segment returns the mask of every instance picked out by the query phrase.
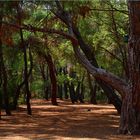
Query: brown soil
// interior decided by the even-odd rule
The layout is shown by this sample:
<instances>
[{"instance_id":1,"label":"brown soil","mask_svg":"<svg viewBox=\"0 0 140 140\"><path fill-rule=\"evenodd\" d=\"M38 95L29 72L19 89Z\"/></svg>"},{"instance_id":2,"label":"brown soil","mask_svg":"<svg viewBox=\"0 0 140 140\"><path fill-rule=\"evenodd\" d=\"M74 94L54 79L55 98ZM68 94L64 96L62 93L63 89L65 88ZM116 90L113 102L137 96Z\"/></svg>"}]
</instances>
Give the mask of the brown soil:
<instances>
[{"instance_id":1,"label":"brown soil","mask_svg":"<svg viewBox=\"0 0 140 140\"><path fill-rule=\"evenodd\" d=\"M24 105L19 107L18 111L14 111L12 116L5 116L3 111L2 121L1 119L0 124L0 140L80 140L117 140L140 139L140 136L129 136L117 135L117 131L119 122L119 117L117 113L112 105L102 105L80 104L75 104L73 105L69 102L63 101L59 101L59 106L55 106L51 105L50 101L34 100L32 102L33 116L26 115L26 109Z\"/></svg>"}]
</instances>

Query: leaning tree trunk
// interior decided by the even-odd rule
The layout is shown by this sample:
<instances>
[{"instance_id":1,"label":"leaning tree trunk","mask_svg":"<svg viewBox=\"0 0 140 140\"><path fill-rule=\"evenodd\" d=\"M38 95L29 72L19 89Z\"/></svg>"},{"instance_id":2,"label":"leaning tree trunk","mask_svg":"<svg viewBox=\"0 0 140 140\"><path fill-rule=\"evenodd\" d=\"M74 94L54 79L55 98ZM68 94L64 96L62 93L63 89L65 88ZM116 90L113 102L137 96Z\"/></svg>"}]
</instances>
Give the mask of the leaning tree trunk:
<instances>
[{"instance_id":1,"label":"leaning tree trunk","mask_svg":"<svg viewBox=\"0 0 140 140\"><path fill-rule=\"evenodd\" d=\"M130 93L127 93L123 100L122 110L120 122L120 133L130 133L132 134L139 133L140 125L140 15L139 17L140 9L140 1L135 1L129 0L128 3L129 9L130 27L130 31L128 49L128 55L129 67L130 77L129 81L131 81L131 86L129 92Z\"/></svg>"},{"instance_id":2,"label":"leaning tree trunk","mask_svg":"<svg viewBox=\"0 0 140 140\"><path fill-rule=\"evenodd\" d=\"M121 107L122 103L120 99L116 93L115 94L114 89L105 82L103 80L99 80L101 79L95 77L96 81L103 90L107 97L111 102L117 110L120 115L121 109ZM73 27L72 28L75 35L78 40L79 44L80 47L86 56L87 58L91 63L91 64L97 68L99 68L99 66L95 57L94 52L91 47L92 46L87 45L84 41L78 29L79 28L76 28L73 24Z\"/></svg>"},{"instance_id":3,"label":"leaning tree trunk","mask_svg":"<svg viewBox=\"0 0 140 140\"><path fill-rule=\"evenodd\" d=\"M98 64L95 57L92 47L87 44L86 44L81 35L78 29L73 23L70 17L71 17L70 13L66 11L65 12L59 1L56 1L56 4L58 9L57 13L54 14L59 18L68 26L70 34L73 35L74 32L74 38L75 36L78 41L78 43L80 47L86 56L87 58L91 63L94 67L99 68ZM115 94L114 89L110 86L108 86L108 84L102 80L100 80L97 76L96 80L97 82L101 87L104 91L104 92L107 96L109 100L111 100L113 105L114 105L118 112L119 114L121 111L121 107L122 103L119 97Z\"/></svg>"}]
</instances>

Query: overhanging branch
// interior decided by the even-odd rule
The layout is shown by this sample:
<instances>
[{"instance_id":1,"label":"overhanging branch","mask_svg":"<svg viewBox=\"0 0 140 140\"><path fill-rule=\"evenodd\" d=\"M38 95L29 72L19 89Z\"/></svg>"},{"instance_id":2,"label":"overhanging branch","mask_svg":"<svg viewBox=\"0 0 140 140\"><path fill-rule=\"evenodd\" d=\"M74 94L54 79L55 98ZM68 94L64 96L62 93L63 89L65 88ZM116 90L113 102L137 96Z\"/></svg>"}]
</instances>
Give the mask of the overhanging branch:
<instances>
[{"instance_id":1,"label":"overhanging branch","mask_svg":"<svg viewBox=\"0 0 140 140\"><path fill-rule=\"evenodd\" d=\"M76 55L76 56L81 64L96 78L97 78L109 84L110 85L119 92L122 96L122 97L126 95L124 94L127 94L128 90L129 90L128 85L127 83L118 77L109 72L107 72L103 69L94 67L88 60L81 52L79 48L74 43L73 45L73 49Z\"/></svg>"},{"instance_id":2,"label":"overhanging branch","mask_svg":"<svg viewBox=\"0 0 140 140\"><path fill-rule=\"evenodd\" d=\"M21 29L26 30L30 32L35 32L50 33L57 34L62 36L66 38L67 39L68 39L77 44L78 44L78 43L77 39L72 36L69 34L59 30L42 28L35 27L31 25L26 25L24 24L20 26L21 25L6 22L2 21L2 24L4 24L8 26L12 26L10 27Z\"/></svg>"}]
</instances>

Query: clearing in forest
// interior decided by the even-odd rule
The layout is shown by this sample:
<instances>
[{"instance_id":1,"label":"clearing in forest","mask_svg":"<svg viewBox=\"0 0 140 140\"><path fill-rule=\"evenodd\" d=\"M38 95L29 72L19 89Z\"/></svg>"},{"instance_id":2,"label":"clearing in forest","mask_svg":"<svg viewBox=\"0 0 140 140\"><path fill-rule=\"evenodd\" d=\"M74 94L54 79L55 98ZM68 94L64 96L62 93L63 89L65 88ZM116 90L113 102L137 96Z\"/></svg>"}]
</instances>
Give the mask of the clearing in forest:
<instances>
[{"instance_id":1,"label":"clearing in forest","mask_svg":"<svg viewBox=\"0 0 140 140\"><path fill-rule=\"evenodd\" d=\"M80 140L102 140L107 139L105 140L136 139L140 139L140 137L136 136L127 136L117 135L117 131L119 123L119 116L116 111L112 105L92 105L87 103L83 104L72 104L68 101L58 101L60 106L53 106L50 101L38 100L33 100L32 102L33 116L26 115L26 106L23 105L19 107L17 111L14 111L12 116L5 116L3 111L2 121L1 119L0 124L0 140Z\"/></svg>"}]
</instances>

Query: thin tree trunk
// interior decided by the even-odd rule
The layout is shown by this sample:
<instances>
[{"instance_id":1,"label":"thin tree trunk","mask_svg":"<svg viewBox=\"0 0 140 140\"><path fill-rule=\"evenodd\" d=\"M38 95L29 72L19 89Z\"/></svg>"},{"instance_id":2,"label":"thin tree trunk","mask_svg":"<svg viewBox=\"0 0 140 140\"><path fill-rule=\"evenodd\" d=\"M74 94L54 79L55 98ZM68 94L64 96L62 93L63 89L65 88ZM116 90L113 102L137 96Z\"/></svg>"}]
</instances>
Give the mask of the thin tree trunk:
<instances>
[{"instance_id":1,"label":"thin tree trunk","mask_svg":"<svg viewBox=\"0 0 140 140\"><path fill-rule=\"evenodd\" d=\"M85 90L84 85L83 81L84 83L85 74L86 73L84 73L81 80L80 84L80 88L79 91L80 89L78 100L79 98L80 103L84 103L84 92Z\"/></svg>"},{"instance_id":2,"label":"thin tree trunk","mask_svg":"<svg viewBox=\"0 0 140 140\"><path fill-rule=\"evenodd\" d=\"M62 83L58 83L58 95L60 100L63 100L63 84ZM59 67L57 71L57 75L62 75L62 69L63 71L62 67Z\"/></svg>"},{"instance_id":3,"label":"thin tree trunk","mask_svg":"<svg viewBox=\"0 0 140 140\"><path fill-rule=\"evenodd\" d=\"M45 99L48 100L49 100L49 88L48 84L45 88L44 95L45 93Z\"/></svg>"},{"instance_id":4,"label":"thin tree trunk","mask_svg":"<svg viewBox=\"0 0 140 140\"><path fill-rule=\"evenodd\" d=\"M26 99L27 109L27 113L30 115L32 115L31 105L30 104L31 94L29 88L28 75L28 71L27 56L27 51L26 47L27 47L24 41L22 29L20 27L20 33L21 41L22 45L21 43L23 49L24 57L24 75L25 85ZM21 24L21 10L20 12L21 8L22 7L18 7L17 9L19 21L20 26Z\"/></svg>"},{"instance_id":5,"label":"thin tree trunk","mask_svg":"<svg viewBox=\"0 0 140 140\"><path fill-rule=\"evenodd\" d=\"M49 100L50 90L51 89L50 84L46 83L45 88L45 99L48 100ZM47 67L46 78L46 82L50 81L49 80L49 72Z\"/></svg>"},{"instance_id":6,"label":"thin tree trunk","mask_svg":"<svg viewBox=\"0 0 140 140\"><path fill-rule=\"evenodd\" d=\"M80 103L84 103L84 94L85 88L84 90L84 85L85 84L81 83L81 91L79 97Z\"/></svg>"},{"instance_id":7,"label":"thin tree trunk","mask_svg":"<svg viewBox=\"0 0 140 140\"><path fill-rule=\"evenodd\" d=\"M58 85L58 92L60 100L63 100L63 88L62 84L60 85Z\"/></svg>"},{"instance_id":8,"label":"thin tree trunk","mask_svg":"<svg viewBox=\"0 0 140 140\"><path fill-rule=\"evenodd\" d=\"M15 95L13 103L13 108L16 109L18 104L18 101L20 93L21 88L25 85L25 77L23 81L23 82L18 85L15 92ZM31 50L29 49L30 65L30 67L28 75L28 81L30 76L31 76L33 67L33 60Z\"/></svg>"},{"instance_id":9,"label":"thin tree trunk","mask_svg":"<svg viewBox=\"0 0 140 140\"><path fill-rule=\"evenodd\" d=\"M68 99L68 83L66 82L64 82L64 91L65 99Z\"/></svg>"},{"instance_id":10,"label":"thin tree trunk","mask_svg":"<svg viewBox=\"0 0 140 140\"><path fill-rule=\"evenodd\" d=\"M45 72L45 64L44 63L42 64L41 62L40 66L40 70L42 78L44 82L44 96L47 101L48 99L48 92L49 88L47 83L49 75L48 70L48 68ZM46 73L46 74L45 75L45 73Z\"/></svg>"},{"instance_id":11,"label":"thin tree trunk","mask_svg":"<svg viewBox=\"0 0 140 140\"><path fill-rule=\"evenodd\" d=\"M80 89L81 85L80 81L79 81L75 91L75 101L78 101L80 97Z\"/></svg>"},{"instance_id":12,"label":"thin tree trunk","mask_svg":"<svg viewBox=\"0 0 140 140\"><path fill-rule=\"evenodd\" d=\"M65 99L68 99L68 86L69 86L67 81L64 81L64 91ZM63 72L65 76L66 76L68 72L67 71L67 67L65 67L64 69L63 67Z\"/></svg>"},{"instance_id":13,"label":"thin tree trunk","mask_svg":"<svg viewBox=\"0 0 140 140\"><path fill-rule=\"evenodd\" d=\"M69 85L70 98L72 103L74 104L75 102L75 93L74 84L71 82Z\"/></svg>"},{"instance_id":14,"label":"thin tree trunk","mask_svg":"<svg viewBox=\"0 0 140 140\"><path fill-rule=\"evenodd\" d=\"M91 96L90 103L95 104L97 104L96 97L97 86L96 82L93 88L93 92L91 92Z\"/></svg>"}]
</instances>

